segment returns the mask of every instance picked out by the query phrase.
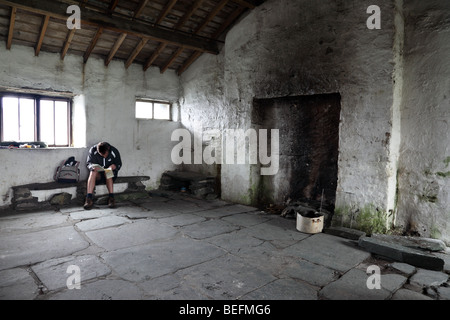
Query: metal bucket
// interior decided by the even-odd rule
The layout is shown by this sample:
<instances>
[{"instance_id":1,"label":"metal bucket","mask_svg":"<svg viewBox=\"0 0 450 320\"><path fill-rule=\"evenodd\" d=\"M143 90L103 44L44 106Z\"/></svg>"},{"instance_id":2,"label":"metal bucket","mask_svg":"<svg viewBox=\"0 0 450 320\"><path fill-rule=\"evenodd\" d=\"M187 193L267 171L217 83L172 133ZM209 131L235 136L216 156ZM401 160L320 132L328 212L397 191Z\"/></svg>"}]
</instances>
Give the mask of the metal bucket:
<instances>
[{"instance_id":1,"label":"metal bucket","mask_svg":"<svg viewBox=\"0 0 450 320\"><path fill-rule=\"evenodd\" d=\"M297 230L301 232L306 233L313 234L322 232L323 228L323 224L324 216L320 214L317 212L313 212L313 214L309 214L303 215L298 212L297 213Z\"/></svg>"}]
</instances>

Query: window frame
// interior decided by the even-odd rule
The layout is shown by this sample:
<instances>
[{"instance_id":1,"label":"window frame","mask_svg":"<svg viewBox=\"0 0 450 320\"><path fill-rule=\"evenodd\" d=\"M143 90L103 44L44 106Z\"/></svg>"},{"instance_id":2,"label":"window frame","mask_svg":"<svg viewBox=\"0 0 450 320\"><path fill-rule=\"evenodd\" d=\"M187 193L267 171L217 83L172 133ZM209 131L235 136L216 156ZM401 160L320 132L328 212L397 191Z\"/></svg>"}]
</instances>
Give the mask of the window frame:
<instances>
[{"instance_id":1,"label":"window frame","mask_svg":"<svg viewBox=\"0 0 450 320\"><path fill-rule=\"evenodd\" d=\"M48 147L61 148L67 147L71 147L73 142L72 129L72 108L73 100L71 97L63 96L57 96L37 94L30 93L8 92L0 92L0 142L8 142L4 140L3 113L3 97L11 97L19 99L23 98L30 99L34 99L34 142L38 142L42 141L41 137L40 108L41 100L50 100L54 102L59 101L67 102L68 106L67 115L67 139L68 143L64 145L51 144L44 140ZM55 118L53 118L53 126L55 126ZM14 141L17 142L32 142L30 141Z\"/></svg>"},{"instance_id":2,"label":"window frame","mask_svg":"<svg viewBox=\"0 0 450 320\"><path fill-rule=\"evenodd\" d=\"M145 98L136 98L135 101L135 107L134 109L135 115L134 115L136 120L148 120L167 121L173 121L172 116L172 103L169 101L158 100ZM152 110L151 114L151 118L140 118L136 116L136 102L143 102L151 104ZM169 109L169 118L167 119L156 119L155 116L154 111L155 113L155 109L154 105L156 104L163 104L168 105Z\"/></svg>"}]
</instances>

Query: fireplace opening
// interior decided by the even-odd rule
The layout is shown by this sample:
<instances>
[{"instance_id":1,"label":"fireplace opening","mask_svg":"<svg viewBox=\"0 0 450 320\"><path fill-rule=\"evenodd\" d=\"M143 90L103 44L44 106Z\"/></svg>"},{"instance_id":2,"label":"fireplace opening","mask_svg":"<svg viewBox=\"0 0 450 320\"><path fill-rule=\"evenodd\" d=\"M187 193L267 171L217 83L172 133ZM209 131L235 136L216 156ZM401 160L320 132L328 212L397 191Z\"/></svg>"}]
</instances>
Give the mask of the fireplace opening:
<instances>
[{"instance_id":1,"label":"fireplace opening","mask_svg":"<svg viewBox=\"0 0 450 320\"><path fill-rule=\"evenodd\" d=\"M258 188L258 203L262 206L270 204L281 205L296 202L306 203L312 207L316 208L320 206L331 213L334 211L338 172L338 162L340 107L341 97L339 93L262 99L254 99L253 103L252 122L253 126L258 129L279 129L279 172L275 175L261 176Z\"/></svg>"}]
</instances>

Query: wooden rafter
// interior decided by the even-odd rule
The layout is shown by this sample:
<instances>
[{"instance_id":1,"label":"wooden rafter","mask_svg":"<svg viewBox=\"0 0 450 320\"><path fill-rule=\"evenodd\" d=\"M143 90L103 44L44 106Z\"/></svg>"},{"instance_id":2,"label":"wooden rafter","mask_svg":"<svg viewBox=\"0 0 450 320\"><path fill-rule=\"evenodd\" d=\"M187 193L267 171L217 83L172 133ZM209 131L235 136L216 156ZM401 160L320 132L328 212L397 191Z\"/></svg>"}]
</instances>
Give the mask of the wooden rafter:
<instances>
[{"instance_id":1,"label":"wooden rafter","mask_svg":"<svg viewBox=\"0 0 450 320\"><path fill-rule=\"evenodd\" d=\"M166 64L160 71L162 73L164 73L169 67L178 56L183 52L184 48L182 47L180 47L172 56Z\"/></svg>"},{"instance_id":2,"label":"wooden rafter","mask_svg":"<svg viewBox=\"0 0 450 320\"><path fill-rule=\"evenodd\" d=\"M140 16L141 15L149 0L140 0L140 2L136 10L135 11L133 18L136 18Z\"/></svg>"},{"instance_id":3,"label":"wooden rafter","mask_svg":"<svg viewBox=\"0 0 450 320\"><path fill-rule=\"evenodd\" d=\"M43 22L41 29L40 34L38 41L36 45L35 52L35 56L38 56L43 42L48 25L50 17L49 15L46 15Z\"/></svg>"},{"instance_id":4,"label":"wooden rafter","mask_svg":"<svg viewBox=\"0 0 450 320\"><path fill-rule=\"evenodd\" d=\"M146 44L149 41L147 40L149 39L143 38L135 48L131 54L128 58L125 64L125 67L128 68L132 63L137 56Z\"/></svg>"},{"instance_id":5,"label":"wooden rafter","mask_svg":"<svg viewBox=\"0 0 450 320\"><path fill-rule=\"evenodd\" d=\"M239 5L250 9L253 9L262 3L262 1L250 0L231 0Z\"/></svg>"},{"instance_id":6,"label":"wooden rafter","mask_svg":"<svg viewBox=\"0 0 450 320\"><path fill-rule=\"evenodd\" d=\"M195 60L199 58L202 53L198 51L195 51L185 62L177 71L178 75L181 75Z\"/></svg>"},{"instance_id":7,"label":"wooden rafter","mask_svg":"<svg viewBox=\"0 0 450 320\"><path fill-rule=\"evenodd\" d=\"M214 54L218 54L218 47L216 42L206 38L196 37L180 31L176 31L159 26L155 26L142 20L136 21L131 21L119 15L108 16L108 15L99 13L89 9L84 9L81 18L81 24L109 30L120 33L125 33L139 37L162 42L167 42L179 46ZM43 0L39 0L37 5L37 0L0 0L0 4L6 5L38 14L47 15L57 19L67 20L66 12L67 4L59 1Z\"/></svg>"},{"instance_id":8,"label":"wooden rafter","mask_svg":"<svg viewBox=\"0 0 450 320\"><path fill-rule=\"evenodd\" d=\"M86 63L96 44L104 30L103 27L99 27L94 37L91 42L90 46L89 47L86 51L83 57L84 64L85 63Z\"/></svg>"},{"instance_id":9,"label":"wooden rafter","mask_svg":"<svg viewBox=\"0 0 450 320\"><path fill-rule=\"evenodd\" d=\"M147 60L143 67L143 70L146 71L152 64L163 50L166 48L167 44L166 42L161 42L153 53ZM161 13L158 18L156 23L159 24L170 11L172 9L176 2L176 0L172 0L167 3L167 4L165 8ZM175 25L175 30L179 29L179 25L178 23L176 27Z\"/></svg>"},{"instance_id":10,"label":"wooden rafter","mask_svg":"<svg viewBox=\"0 0 450 320\"><path fill-rule=\"evenodd\" d=\"M176 4L177 0L169 0L169 1L161 12L156 21L156 23L157 25L161 23L167 15L172 9L175 4Z\"/></svg>"},{"instance_id":11,"label":"wooden rafter","mask_svg":"<svg viewBox=\"0 0 450 320\"><path fill-rule=\"evenodd\" d=\"M200 7L204 0L196 0L196 1L186 14L179 20L175 27L175 29L177 29L181 28L184 24L192 15L196 10Z\"/></svg>"},{"instance_id":12,"label":"wooden rafter","mask_svg":"<svg viewBox=\"0 0 450 320\"><path fill-rule=\"evenodd\" d=\"M114 11L117 5L119 0L112 0L109 6L108 10L108 14L110 14L111 15Z\"/></svg>"},{"instance_id":13,"label":"wooden rafter","mask_svg":"<svg viewBox=\"0 0 450 320\"><path fill-rule=\"evenodd\" d=\"M17 9L16 7L12 7L10 19L10 20L7 43L6 47L8 50L10 49L12 44L13 34L15 22L16 15Z\"/></svg>"},{"instance_id":14,"label":"wooden rafter","mask_svg":"<svg viewBox=\"0 0 450 320\"><path fill-rule=\"evenodd\" d=\"M105 66L108 66L111 61L125 39L127 35L126 33L122 33L118 38L115 43L108 56L105 60Z\"/></svg>"},{"instance_id":15,"label":"wooden rafter","mask_svg":"<svg viewBox=\"0 0 450 320\"><path fill-rule=\"evenodd\" d=\"M241 6L240 6L229 15L227 19L212 36L213 39L217 39L236 19L241 15L246 8Z\"/></svg>"},{"instance_id":16,"label":"wooden rafter","mask_svg":"<svg viewBox=\"0 0 450 320\"><path fill-rule=\"evenodd\" d=\"M196 1L190 9L178 22L175 27L175 29L177 29L181 28L184 24L201 5L202 4L204 0L196 0ZM184 49L181 46L181 48L176 51L176 52L169 60L160 70L161 73L164 73L170 66L176 58L177 57L181 54ZM151 63L150 60L149 60L144 67L144 72L150 66L157 57L157 55L152 55L151 59ZM160 52L165 48L166 44L161 43L156 52Z\"/></svg>"},{"instance_id":17,"label":"wooden rafter","mask_svg":"<svg viewBox=\"0 0 450 320\"><path fill-rule=\"evenodd\" d=\"M227 28L232 24L235 20L245 9L244 7L239 7L232 13L222 25L216 32L213 36L213 38L218 38L225 30ZM195 51L184 63L177 71L177 74L180 75L201 55L201 52Z\"/></svg>"},{"instance_id":18,"label":"wooden rafter","mask_svg":"<svg viewBox=\"0 0 450 320\"><path fill-rule=\"evenodd\" d=\"M76 29L74 28L69 31L66 39L62 50L61 53L61 59L63 60L68 50L72 40L76 31Z\"/></svg>"},{"instance_id":19,"label":"wooden rafter","mask_svg":"<svg viewBox=\"0 0 450 320\"><path fill-rule=\"evenodd\" d=\"M197 34L216 16L223 8L227 3L230 0L222 0L210 13L200 26L198 26L194 33Z\"/></svg>"},{"instance_id":20,"label":"wooden rafter","mask_svg":"<svg viewBox=\"0 0 450 320\"><path fill-rule=\"evenodd\" d=\"M148 59L147 60L143 68L144 71L146 71L153 63L159 55L165 48L167 45L167 43L160 43L160 44L157 49L153 52L152 56Z\"/></svg>"},{"instance_id":21,"label":"wooden rafter","mask_svg":"<svg viewBox=\"0 0 450 320\"><path fill-rule=\"evenodd\" d=\"M230 0L222 0L209 14L207 17L200 26L198 26L194 33L197 34L216 16L224 7L228 2ZM176 51L161 69L160 72L163 73L166 71L179 55L183 52L184 48L181 47Z\"/></svg>"}]
</instances>

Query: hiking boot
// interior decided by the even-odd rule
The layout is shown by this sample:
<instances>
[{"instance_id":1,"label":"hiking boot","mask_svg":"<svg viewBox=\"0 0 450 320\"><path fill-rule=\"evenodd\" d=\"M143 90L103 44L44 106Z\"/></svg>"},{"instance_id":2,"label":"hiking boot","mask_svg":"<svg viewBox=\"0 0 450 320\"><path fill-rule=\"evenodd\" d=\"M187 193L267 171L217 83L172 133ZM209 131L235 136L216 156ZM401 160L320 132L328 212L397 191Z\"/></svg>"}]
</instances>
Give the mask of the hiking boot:
<instances>
[{"instance_id":1,"label":"hiking boot","mask_svg":"<svg viewBox=\"0 0 450 320\"><path fill-rule=\"evenodd\" d=\"M115 201L116 200L112 197L109 197L108 202L108 207L111 208L116 208Z\"/></svg>"},{"instance_id":2,"label":"hiking boot","mask_svg":"<svg viewBox=\"0 0 450 320\"><path fill-rule=\"evenodd\" d=\"M93 199L89 198L86 198L85 204L84 205L84 209L86 210L90 210L93 206Z\"/></svg>"}]
</instances>

